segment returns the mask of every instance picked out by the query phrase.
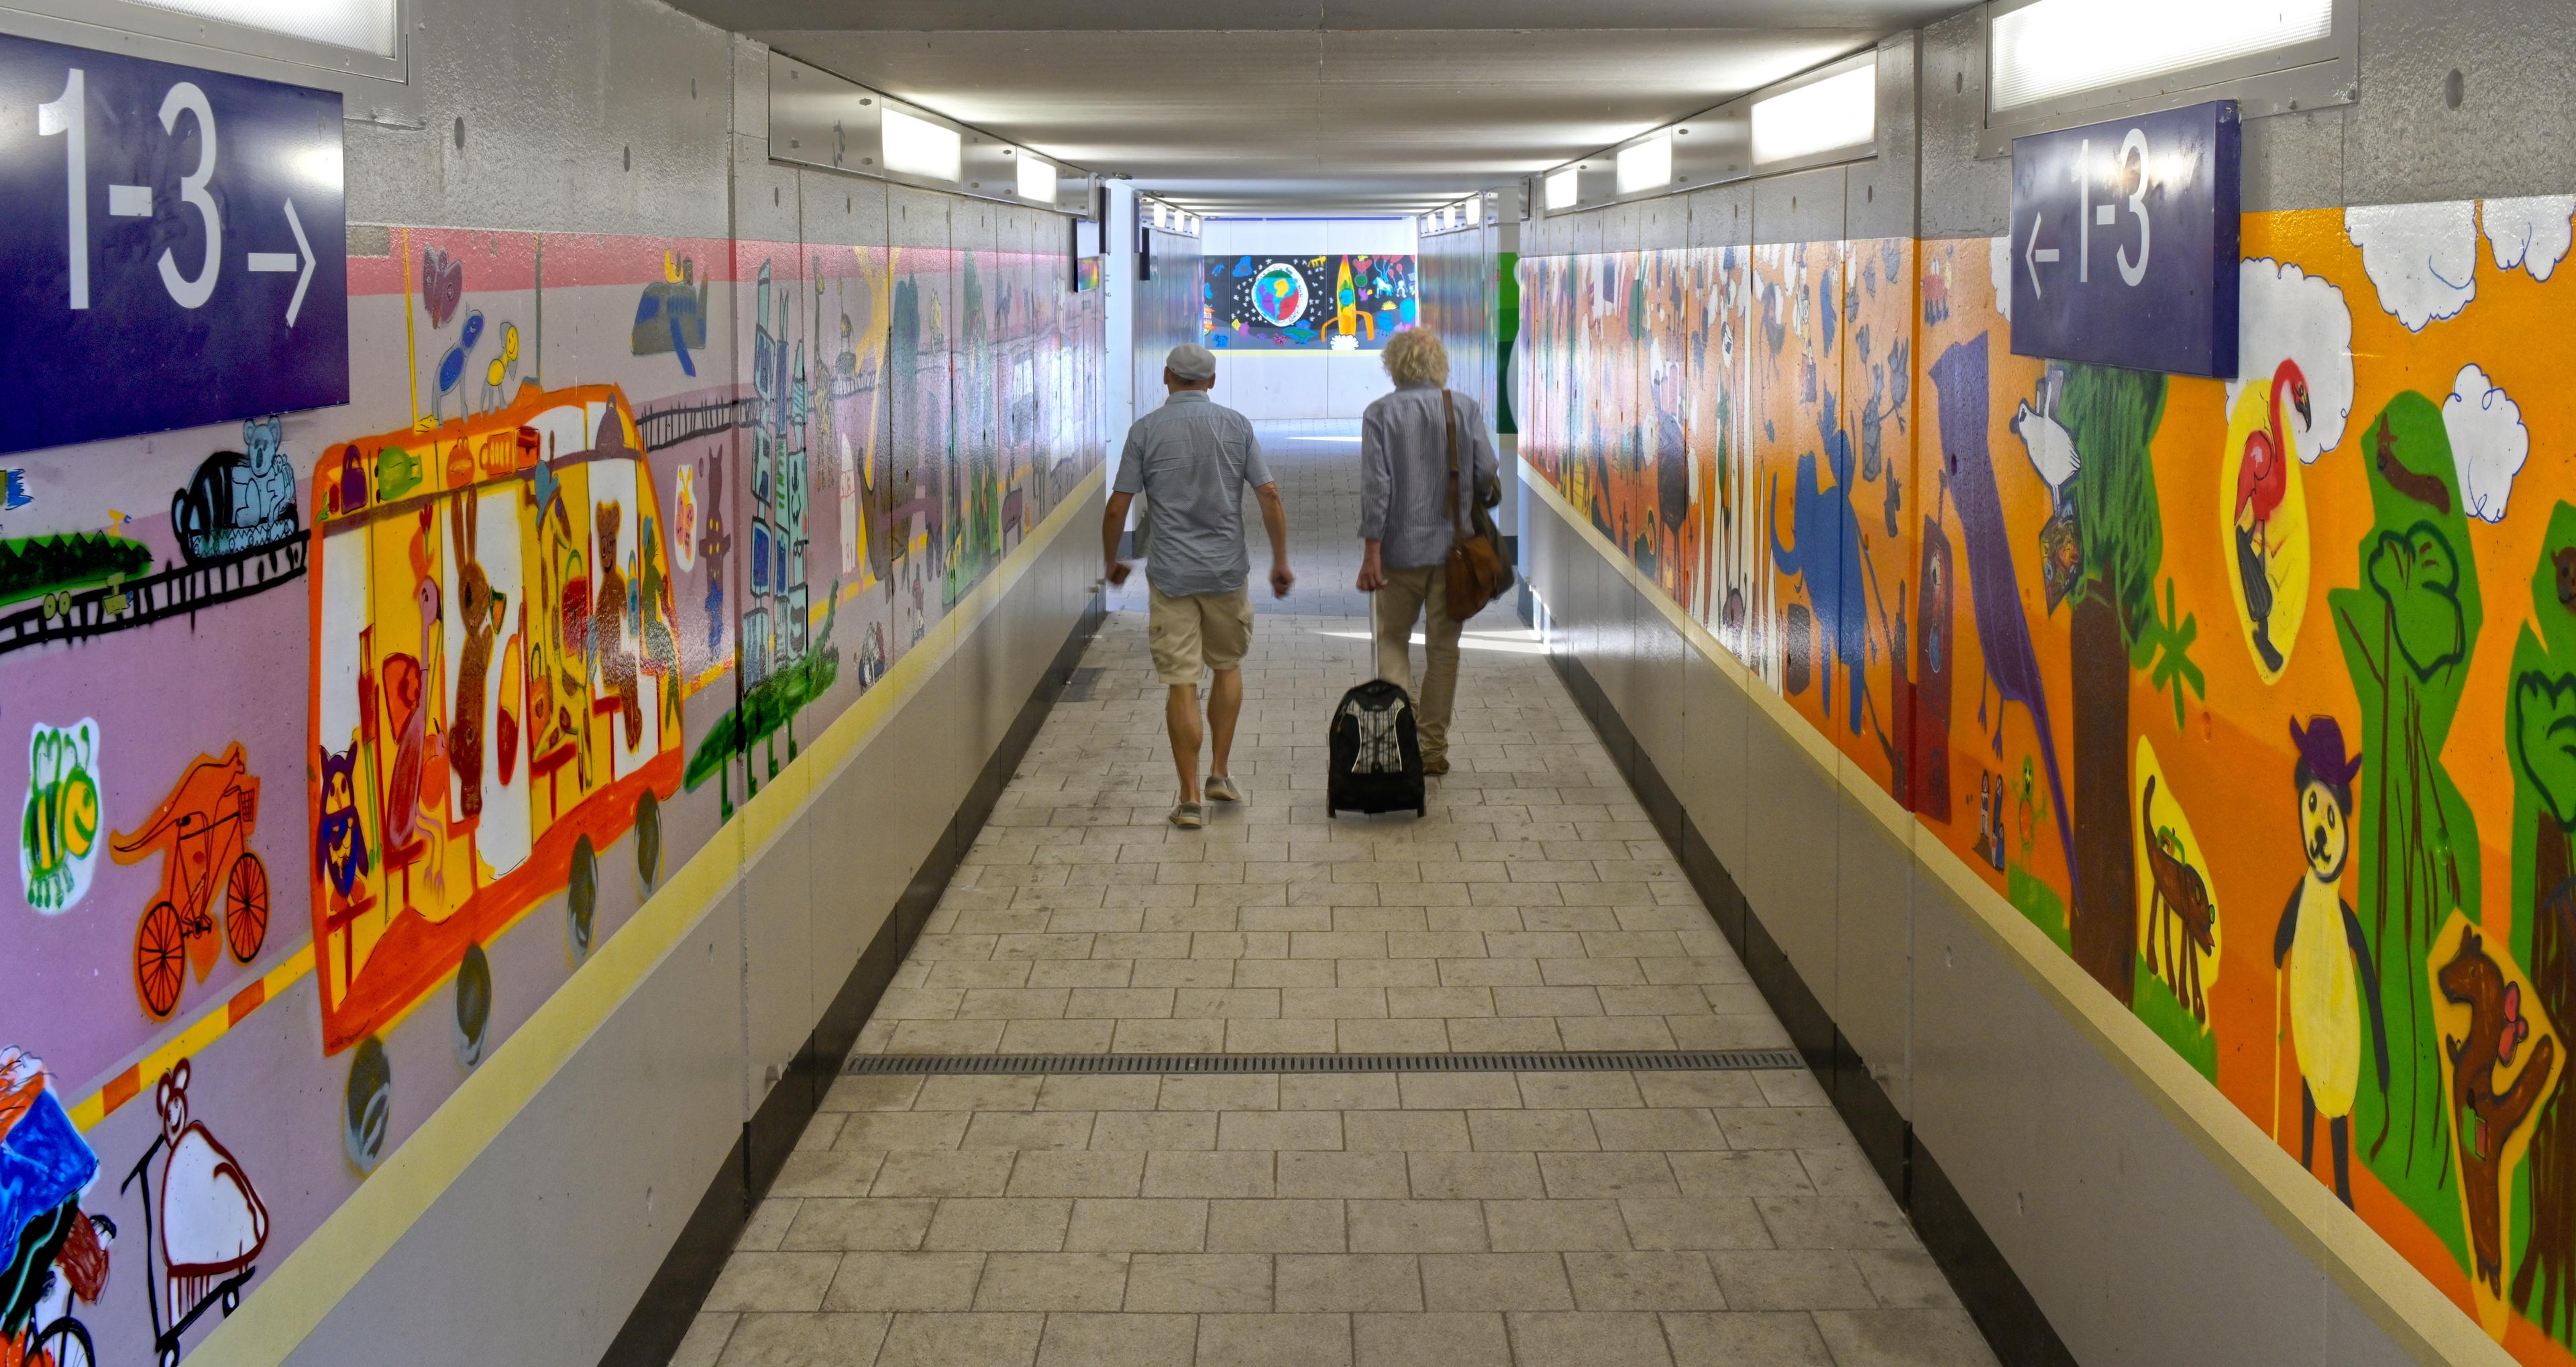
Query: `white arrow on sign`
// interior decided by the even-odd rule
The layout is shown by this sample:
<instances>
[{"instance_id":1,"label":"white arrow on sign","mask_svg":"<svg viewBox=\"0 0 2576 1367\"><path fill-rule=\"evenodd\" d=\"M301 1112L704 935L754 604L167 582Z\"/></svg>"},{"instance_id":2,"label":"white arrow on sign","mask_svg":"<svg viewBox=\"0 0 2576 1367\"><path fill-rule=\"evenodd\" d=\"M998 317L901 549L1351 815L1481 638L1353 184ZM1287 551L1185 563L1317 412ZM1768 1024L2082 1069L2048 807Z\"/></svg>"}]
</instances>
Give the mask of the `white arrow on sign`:
<instances>
[{"instance_id":1,"label":"white arrow on sign","mask_svg":"<svg viewBox=\"0 0 2576 1367\"><path fill-rule=\"evenodd\" d=\"M2062 258L2058 248L2042 248L2038 245L2040 232L2044 220L2041 212L2035 211L2029 240L2025 255L2025 263L2030 276L2034 297L2043 296L2044 292L2036 266L2040 262L2055 264Z\"/></svg>"},{"instance_id":2,"label":"white arrow on sign","mask_svg":"<svg viewBox=\"0 0 2576 1367\"><path fill-rule=\"evenodd\" d=\"M285 315L285 321L290 328L294 325L307 290L316 260L291 198L284 202L285 216L297 246L297 252L252 252L248 254L247 269L255 273L283 273L300 272Z\"/></svg>"}]
</instances>

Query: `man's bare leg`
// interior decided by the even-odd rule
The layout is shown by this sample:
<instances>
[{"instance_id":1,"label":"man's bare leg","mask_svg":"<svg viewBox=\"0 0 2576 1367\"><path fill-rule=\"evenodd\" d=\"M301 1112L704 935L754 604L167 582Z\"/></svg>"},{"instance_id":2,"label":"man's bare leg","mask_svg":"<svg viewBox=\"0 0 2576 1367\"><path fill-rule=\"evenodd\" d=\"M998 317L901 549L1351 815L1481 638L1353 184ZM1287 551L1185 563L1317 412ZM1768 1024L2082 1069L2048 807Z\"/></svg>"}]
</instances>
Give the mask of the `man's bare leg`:
<instances>
[{"instance_id":1,"label":"man's bare leg","mask_svg":"<svg viewBox=\"0 0 2576 1367\"><path fill-rule=\"evenodd\" d=\"M1202 800L1198 764L1202 736L1196 684L1167 686L1167 728L1183 803L1195 804ZM1233 723L1233 712L1226 713L1224 736L1230 739ZM1228 676L1220 674L1220 682Z\"/></svg>"},{"instance_id":2,"label":"man's bare leg","mask_svg":"<svg viewBox=\"0 0 2576 1367\"><path fill-rule=\"evenodd\" d=\"M1211 763L1208 771L1211 776L1230 776L1229 760L1242 702L1242 686L1240 669L1215 670L1206 709L1212 747Z\"/></svg>"}]
</instances>

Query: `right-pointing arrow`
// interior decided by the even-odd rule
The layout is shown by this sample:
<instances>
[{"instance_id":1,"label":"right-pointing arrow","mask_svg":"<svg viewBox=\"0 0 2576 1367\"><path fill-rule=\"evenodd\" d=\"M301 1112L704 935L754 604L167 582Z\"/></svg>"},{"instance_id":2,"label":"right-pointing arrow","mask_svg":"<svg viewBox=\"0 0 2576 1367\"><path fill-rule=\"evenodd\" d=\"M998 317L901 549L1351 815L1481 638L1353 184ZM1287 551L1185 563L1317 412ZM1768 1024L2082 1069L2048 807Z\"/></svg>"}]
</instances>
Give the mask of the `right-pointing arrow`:
<instances>
[{"instance_id":1,"label":"right-pointing arrow","mask_svg":"<svg viewBox=\"0 0 2576 1367\"><path fill-rule=\"evenodd\" d=\"M297 246L297 252L253 252L248 254L247 269L255 273L275 273L300 272L285 315L285 321L290 328L294 325L307 290L316 260L291 198L284 203L285 215Z\"/></svg>"}]
</instances>

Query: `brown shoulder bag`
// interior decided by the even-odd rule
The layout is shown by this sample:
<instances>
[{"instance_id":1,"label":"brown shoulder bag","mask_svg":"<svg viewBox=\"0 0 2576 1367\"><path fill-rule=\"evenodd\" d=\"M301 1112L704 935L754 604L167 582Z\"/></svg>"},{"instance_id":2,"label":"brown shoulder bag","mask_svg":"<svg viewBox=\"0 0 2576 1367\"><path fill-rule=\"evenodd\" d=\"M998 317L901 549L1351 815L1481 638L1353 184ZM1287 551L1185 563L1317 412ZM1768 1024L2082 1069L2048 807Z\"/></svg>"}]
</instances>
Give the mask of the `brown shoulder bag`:
<instances>
[{"instance_id":1,"label":"brown shoulder bag","mask_svg":"<svg viewBox=\"0 0 2576 1367\"><path fill-rule=\"evenodd\" d=\"M1446 510L1453 529L1453 543L1445 562L1446 615L1452 620L1464 622L1508 590L1514 578L1501 550L1499 531L1481 501L1470 496L1470 525L1460 529L1458 511L1462 478L1455 412L1451 394L1444 389L1443 398L1449 461Z\"/></svg>"}]
</instances>

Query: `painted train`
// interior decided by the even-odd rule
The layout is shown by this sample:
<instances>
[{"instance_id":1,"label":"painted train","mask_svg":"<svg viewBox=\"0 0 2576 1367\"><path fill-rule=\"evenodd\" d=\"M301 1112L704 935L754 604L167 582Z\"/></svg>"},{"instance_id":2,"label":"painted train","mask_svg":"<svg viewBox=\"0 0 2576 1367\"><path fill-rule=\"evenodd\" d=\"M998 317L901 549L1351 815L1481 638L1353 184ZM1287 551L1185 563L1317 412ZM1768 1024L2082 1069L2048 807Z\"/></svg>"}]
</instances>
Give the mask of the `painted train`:
<instances>
[{"instance_id":1,"label":"painted train","mask_svg":"<svg viewBox=\"0 0 2576 1367\"><path fill-rule=\"evenodd\" d=\"M454 971L480 969L483 945L560 887L567 892L569 950L577 961L592 944L599 850L633 829L646 880L659 860L660 810L682 778L681 682L667 533L633 413L613 385L540 391L531 385L509 406L423 430L400 431L334 446L317 469L309 722L318 747L309 787L315 956L327 1050L339 1053L385 1029Z\"/></svg>"}]
</instances>

